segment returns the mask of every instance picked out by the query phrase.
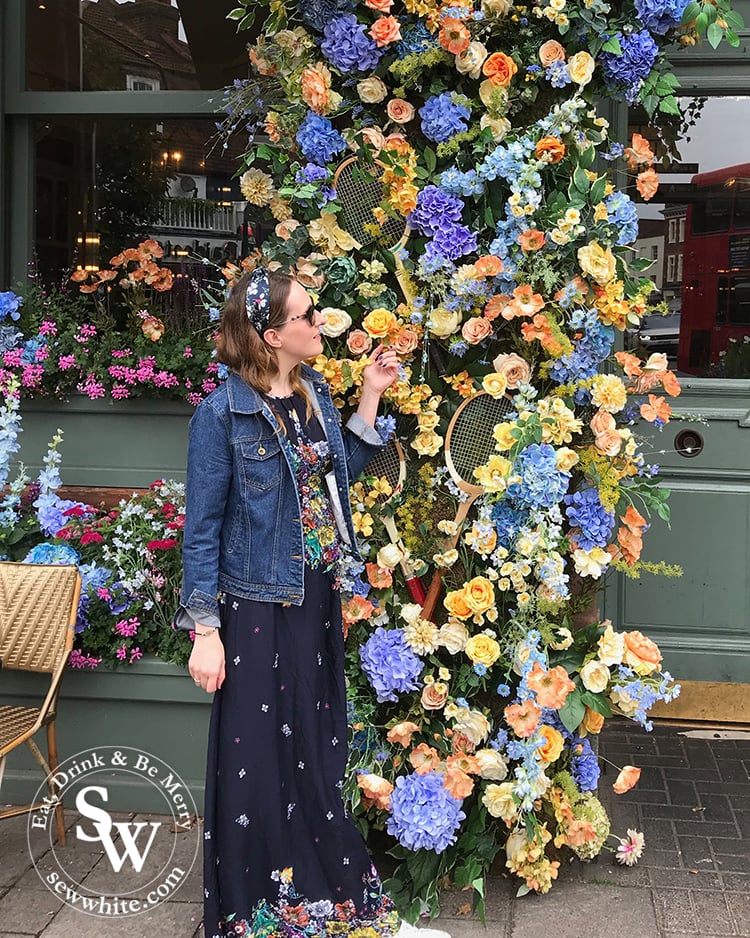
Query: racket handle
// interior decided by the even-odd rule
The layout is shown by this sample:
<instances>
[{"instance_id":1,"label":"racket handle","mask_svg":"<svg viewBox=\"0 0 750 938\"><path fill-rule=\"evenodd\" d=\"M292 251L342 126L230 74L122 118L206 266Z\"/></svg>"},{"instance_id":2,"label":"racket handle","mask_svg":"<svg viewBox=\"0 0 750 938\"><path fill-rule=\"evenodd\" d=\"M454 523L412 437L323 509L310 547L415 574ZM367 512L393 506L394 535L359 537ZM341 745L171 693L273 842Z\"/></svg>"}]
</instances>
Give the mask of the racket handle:
<instances>
[{"instance_id":1,"label":"racket handle","mask_svg":"<svg viewBox=\"0 0 750 938\"><path fill-rule=\"evenodd\" d=\"M442 576L439 570L435 570L422 609L422 618L433 621L433 618L442 587Z\"/></svg>"},{"instance_id":2,"label":"racket handle","mask_svg":"<svg viewBox=\"0 0 750 938\"><path fill-rule=\"evenodd\" d=\"M424 606L426 595L424 585L420 577L415 575L411 576L405 577L405 582L409 593L414 602L421 606Z\"/></svg>"}]
</instances>

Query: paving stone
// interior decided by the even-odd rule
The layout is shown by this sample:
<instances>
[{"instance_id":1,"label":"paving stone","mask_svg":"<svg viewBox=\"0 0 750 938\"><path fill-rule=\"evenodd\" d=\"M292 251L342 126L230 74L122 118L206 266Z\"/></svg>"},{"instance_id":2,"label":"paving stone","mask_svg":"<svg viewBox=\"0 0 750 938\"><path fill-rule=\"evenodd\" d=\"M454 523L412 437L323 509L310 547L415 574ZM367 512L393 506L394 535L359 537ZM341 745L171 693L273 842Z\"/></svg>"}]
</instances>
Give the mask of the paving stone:
<instances>
[{"instance_id":1,"label":"paving stone","mask_svg":"<svg viewBox=\"0 0 750 938\"><path fill-rule=\"evenodd\" d=\"M729 872L738 872L743 873L747 871L750 864L750 860L747 855L741 856L715 853L717 870Z\"/></svg>"},{"instance_id":2,"label":"paving stone","mask_svg":"<svg viewBox=\"0 0 750 938\"><path fill-rule=\"evenodd\" d=\"M648 823L648 828L646 832L646 845L648 853L649 845L653 844L662 850L678 849L678 841L674 830L673 821L666 819L650 819Z\"/></svg>"},{"instance_id":3,"label":"paving stone","mask_svg":"<svg viewBox=\"0 0 750 938\"><path fill-rule=\"evenodd\" d=\"M726 897L727 903L734 920L737 929L736 934L743 936L750 936L750 893L740 894L727 893Z\"/></svg>"},{"instance_id":4,"label":"paving stone","mask_svg":"<svg viewBox=\"0 0 750 938\"><path fill-rule=\"evenodd\" d=\"M115 918L84 915L79 911L67 906L58 913L52 923L45 929L42 938L94 938L105 934L107 938L150 938L155 935L193 935L198 929L202 915L202 905L194 903L164 902L151 911L140 915Z\"/></svg>"},{"instance_id":5,"label":"paving stone","mask_svg":"<svg viewBox=\"0 0 750 938\"><path fill-rule=\"evenodd\" d=\"M640 887L650 887L650 880L647 868L639 865L635 867L628 867L623 865L611 863L601 863L597 865L590 865L583 870L583 880L587 883L603 886Z\"/></svg>"},{"instance_id":6,"label":"paving stone","mask_svg":"<svg viewBox=\"0 0 750 938\"><path fill-rule=\"evenodd\" d=\"M736 825L728 823L709 822L701 819L702 813L694 813L691 820L674 819L674 827L678 836L697 836L738 839L739 833Z\"/></svg>"},{"instance_id":7,"label":"paving stone","mask_svg":"<svg viewBox=\"0 0 750 938\"><path fill-rule=\"evenodd\" d=\"M27 892L15 889L8 892L0 901L0 920L3 928L14 934L37 933L46 928L52 919L62 908L62 902L47 890L34 892L32 902Z\"/></svg>"},{"instance_id":8,"label":"paving stone","mask_svg":"<svg viewBox=\"0 0 750 938\"><path fill-rule=\"evenodd\" d=\"M682 934L699 935L700 931L694 915L690 892L686 890L661 889L655 889L653 895L656 914L659 927L663 930Z\"/></svg>"},{"instance_id":9,"label":"paving stone","mask_svg":"<svg viewBox=\"0 0 750 938\"><path fill-rule=\"evenodd\" d=\"M750 896L750 873L741 873L727 872L723 871L720 877L725 890L739 892L744 894Z\"/></svg>"},{"instance_id":10,"label":"paving stone","mask_svg":"<svg viewBox=\"0 0 750 938\"><path fill-rule=\"evenodd\" d=\"M715 868L710 842L708 838L700 837L679 837L679 842L685 865L690 868L694 867L703 868L710 870Z\"/></svg>"},{"instance_id":11,"label":"paving stone","mask_svg":"<svg viewBox=\"0 0 750 938\"><path fill-rule=\"evenodd\" d=\"M650 868L649 871L651 884L656 888L672 888L686 890L722 890L722 881L718 873L700 868L694 870L688 869L676 869Z\"/></svg>"},{"instance_id":12,"label":"paving stone","mask_svg":"<svg viewBox=\"0 0 750 938\"><path fill-rule=\"evenodd\" d=\"M672 869L682 869L684 865L681 852L677 849L670 851L647 847L642 858L639 862L639 866ZM655 840L651 842L661 845L661 841Z\"/></svg>"},{"instance_id":13,"label":"paving stone","mask_svg":"<svg viewBox=\"0 0 750 938\"><path fill-rule=\"evenodd\" d=\"M635 891L613 886L594 886L590 884L571 884L565 890L553 891L544 896L529 895L514 904L511 932L511 938L537 938L541 935L554 934L555 938L611 938L614 934L620 938L643 938L657 935L657 924L653 905L648 891Z\"/></svg>"},{"instance_id":14,"label":"paving stone","mask_svg":"<svg viewBox=\"0 0 750 938\"><path fill-rule=\"evenodd\" d=\"M669 780L667 783L667 789L671 803L677 805L687 805L692 807L701 803L695 785L692 781L676 780Z\"/></svg>"},{"instance_id":15,"label":"paving stone","mask_svg":"<svg viewBox=\"0 0 750 938\"><path fill-rule=\"evenodd\" d=\"M732 806L728 798L725 795L717 794L711 797L703 799L703 805L706 809L702 812L705 821L735 823L735 814Z\"/></svg>"},{"instance_id":16,"label":"paving stone","mask_svg":"<svg viewBox=\"0 0 750 938\"><path fill-rule=\"evenodd\" d=\"M736 935L733 918L723 894L719 893L708 893L694 892L692 897L697 921L702 925L706 924L715 935Z\"/></svg>"},{"instance_id":17,"label":"paving stone","mask_svg":"<svg viewBox=\"0 0 750 938\"><path fill-rule=\"evenodd\" d=\"M672 819L676 821L696 821L696 812L690 807L683 805L655 804L646 804L641 806L644 818L653 818ZM676 827L677 833L680 829Z\"/></svg>"},{"instance_id":18,"label":"paving stone","mask_svg":"<svg viewBox=\"0 0 750 938\"><path fill-rule=\"evenodd\" d=\"M750 781L750 777L745 764L742 760L724 759L719 762L719 769L721 774L722 780L731 783L741 783Z\"/></svg>"}]
</instances>

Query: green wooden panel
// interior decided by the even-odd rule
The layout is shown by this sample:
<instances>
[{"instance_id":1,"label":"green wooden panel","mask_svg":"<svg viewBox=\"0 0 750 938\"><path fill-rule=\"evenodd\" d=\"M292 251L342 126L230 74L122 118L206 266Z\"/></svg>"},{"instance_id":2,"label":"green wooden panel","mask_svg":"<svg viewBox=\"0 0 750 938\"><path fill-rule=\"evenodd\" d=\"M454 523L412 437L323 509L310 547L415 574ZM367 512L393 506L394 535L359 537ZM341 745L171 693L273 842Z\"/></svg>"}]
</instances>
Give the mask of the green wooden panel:
<instances>
[{"instance_id":1,"label":"green wooden panel","mask_svg":"<svg viewBox=\"0 0 750 938\"><path fill-rule=\"evenodd\" d=\"M667 668L679 679L750 683L750 381L685 380L683 393L673 404L675 415L686 419L672 421L660 432L650 429L646 450L662 468L663 485L671 490L672 530L657 519L644 538L644 559L681 564L684 572L680 579L649 576L634 581L620 575L605 597L605 611L621 629L639 629L654 639L661 648ZM694 430L704 438L704 449L698 456L686 458L675 451L675 437L684 429Z\"/></svg>"},{"instance_id":2,"label":"green wooden panel","mask_svg":"<svg viewBox=\"0 0 750 938\"><path fill-rule=\"evenodd\" d=\"M186 403L137 399L114 402L92 401L85 397L76 397L65 403L37 400L25 401L22 406L23 422L20 459L33 475L38 471L49 441L59 427L64 433L61 473L65 485L146 487L158 478L185 479L188 425L193 409Z\"/></svg>"}]
</instances>

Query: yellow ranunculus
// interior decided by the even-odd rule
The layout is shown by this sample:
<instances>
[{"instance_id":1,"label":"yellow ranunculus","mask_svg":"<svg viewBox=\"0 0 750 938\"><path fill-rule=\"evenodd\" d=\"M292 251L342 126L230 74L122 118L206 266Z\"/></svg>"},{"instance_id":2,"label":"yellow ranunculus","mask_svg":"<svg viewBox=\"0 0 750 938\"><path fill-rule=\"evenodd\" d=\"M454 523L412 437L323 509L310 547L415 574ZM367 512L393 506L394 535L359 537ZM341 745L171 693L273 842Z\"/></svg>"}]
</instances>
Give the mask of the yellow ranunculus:
<instances>
[{"instance_id":1,"label":"yellow ranunculus","mask_svg":"<svg viewBox=\"0 0 750 938\"><path fill-rule=\"evenodd\" d=\"M398 321L393 312L383 307L379 307L371 311L362 321L362 326L367 333L374 339L384 339L390 334L398 330L399 326Z\"/></svg>"},{"instance_id":2,"label":"yellow ranunculus","mask_svg":"<svg viewBox=\"0 0 750 938\"><path fill-rule=\"evenodd\" d=\"M493 584L488 578L481 576L476 576L467 582L464 586L463 590L464 600L471 612L477 615L481 615L495 604L495 593Z\"/></svg>"},{"instance_id":3,"label":"yellow ranunculus","mask_svg":"<svg viewBox=\"0 0 750 938\"><path fill-rule=\"evenodd\" d=\"M375 76L371 76L358 82L356 87L358 95L363 102L367 104L371 104L378 103L384 100L388 93L388 89L381 79Z\"/></svg>"},{"instance_id":4,"label":"yellow ranunculus","mask_svg":"<svg viewBox=\"0 0 750 938\"><path fill-rule=\"evenodd\" d=\"M496 662L500 655L500 647L498 643L495 639L483 634L479 634L469 638L464 649L465 652L473 664L481 664L489 668Z\"/></svg>"},{"instance_id":5,"label":"yellow ranunculus","mask_svg":"<svg viewBox=\"0 0 750 938\"><path fill-rule=\"evenodd\" d=\"M577 255L579 264L584 274L603 286L610 282L615 276L616 264L615 257L609 248L603 248L596 240L578 249Z\"/></svg>"},{"instance_id":6,"label":"yellow ranunculus","mask_svg":"<svg viewBox=\"0 0 750 938\"><path fill-rule=\"evenodd\" d=\"M512 468L512 463L507 459L498 455L492 455L486 464L474 470L474 474L477 481L487 492L502 492L506 490L508 482L507 478Z\"/></svg>"},{"instance_id":7,"label":"yellow ranunculus","mask_svg":"<svg viewBox=\"0 0 750 938\"><path fill-rule=\"evenodd\" d=\"M350 234L338 226L336 216L330 213L325 213L320 217L311 221L308 226L310 240L321 248L328 257L340 256L361 248L361 244L354 239Z\"/></svg>"},{"instance_id":8,"label":"yellow ranunculus","mask_svg":"<svg viewBox=\"0 0 750 938\"><path fill-rule=\"evenodd\" d=\"M498 784L491 784L487 785L481 801L492 816L507 821L515 820L519 812L519 805L514 796L514 782L503 782Z\"/></svg>"},{"instance_id":9,"label":"yellow ranunculus","mask_svg":"<svg viewBox=\"0 0 750 938\"><path fill-rule=\"evenodd\" d=\"M501 398L504 394L507 388L507 380L505 376L496 372L487 374L483 379L482 384L483 389L495 399Z\"/></svg>"},{"instance_id":10,"label":"yellow ranunculus","mask_svg":"<svg viewBox=\"0 0 750 938\"><path fill-rule=\"evenodd\" d=\"M595 61L591 55L585 51L581 51L571 56L568 60L568 67L569 73L573 82L583 87L590 82L595 68Z\"/></svg>"}]
</instances>

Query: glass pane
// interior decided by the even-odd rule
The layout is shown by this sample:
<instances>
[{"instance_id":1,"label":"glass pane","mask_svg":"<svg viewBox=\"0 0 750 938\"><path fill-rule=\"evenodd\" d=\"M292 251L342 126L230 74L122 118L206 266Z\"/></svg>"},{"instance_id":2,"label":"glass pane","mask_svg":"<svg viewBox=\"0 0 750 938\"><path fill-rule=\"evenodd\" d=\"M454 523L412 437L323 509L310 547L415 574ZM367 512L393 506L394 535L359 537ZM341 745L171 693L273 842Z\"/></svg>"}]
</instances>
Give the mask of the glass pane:
<instances>
[{"instance_id":1,"label":"glass pane","mask_svg":"<svg viewBox=\"0 0 750 938\"><path fill-rule=\"evenodd\" d=\"M75 268L105 266L111 257L149 237L159 240L165 251L164 263L178 266L191 255L204 256L218 262L243 256L251 249L254 218L247 215L237 179L231 179L238 163L236 150L216 145L213 120L116 120L66 119L37 123L35 234L35 248L39 270L45 281L57 281Z\"/></svg>"},{"instance_id":2,"label":"glass pane","mask_svg":"<svg viewBox=\"0 0 750 938\"><path fill-rule=\"evenodd\" d=\"M711 377L750 378L750 162L738 162L750 154L750 133L746 119L750 106L750 96L713 97L697 101L683 99L683 106L690 104L695 122L684 129L682 139L678 140L679 162L660 168L661 184L653 202L639 204L640 235L635 248L640 257L657 258L647 275L658 284L655 298L665 302L667 315L651 315L629 334L629 343L644 352L665 351L680 374ZM629 129L653 140L653 130L637 123L635 114Z\"/></svg>"},{"instance_id":3,"label":"glass pane","mask_svg":"<svg viewBox=\"0 0 750 938\"><path fill-rule=\"evenodd\" d=\"M235 4L229 0L132 0L121 2L114 0L27 0L27 89L39 91L132 90L137 91L214 89L223 87L237 77L246 77L248 69L246 46L250 34L238 36L234 25L224 17Z\"/></svg>"}]
</instances>

